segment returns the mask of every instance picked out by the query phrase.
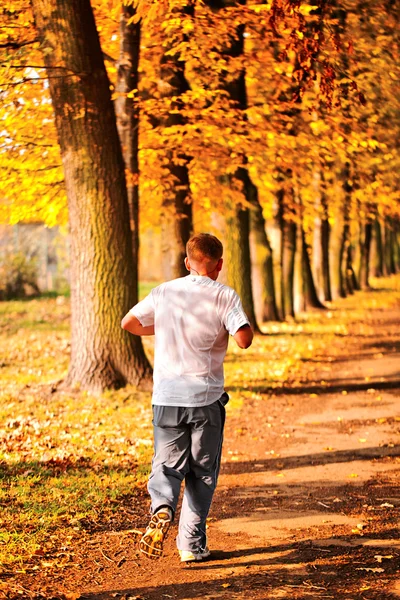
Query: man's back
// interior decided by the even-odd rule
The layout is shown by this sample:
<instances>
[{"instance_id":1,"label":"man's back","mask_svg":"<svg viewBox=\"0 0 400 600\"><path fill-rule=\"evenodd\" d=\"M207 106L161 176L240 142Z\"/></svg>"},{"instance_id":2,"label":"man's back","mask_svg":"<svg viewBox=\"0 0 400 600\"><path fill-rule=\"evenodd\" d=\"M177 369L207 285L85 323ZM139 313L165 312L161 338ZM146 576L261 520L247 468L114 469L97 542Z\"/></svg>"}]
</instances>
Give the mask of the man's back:
<instances>
[{"instance_id":1,"label":"man's back","mask_svg":"<svg viewBox=\"0 0 400 600\"><path fill-rule=\"evenodd\" d=\"M177 406L205 406L220 398L224 390L223 363L228 343L229 332L233 336L239 328L248 323L239 298L234 290L207 277L190 275L163 284L152 290L149 296L131 311L144 326L155 322L155 348L153 404Z\"/></svg>"}]
</instances>

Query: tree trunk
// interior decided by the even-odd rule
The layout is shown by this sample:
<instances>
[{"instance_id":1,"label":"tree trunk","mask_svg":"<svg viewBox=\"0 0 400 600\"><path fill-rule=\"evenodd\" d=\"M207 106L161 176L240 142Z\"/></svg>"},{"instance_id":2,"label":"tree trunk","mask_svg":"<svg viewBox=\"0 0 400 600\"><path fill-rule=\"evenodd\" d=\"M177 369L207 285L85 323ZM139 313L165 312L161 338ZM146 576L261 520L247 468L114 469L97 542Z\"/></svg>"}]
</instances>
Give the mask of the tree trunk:
<instances>
[{"instance_id":1,"label":"tree trunk","mask_svg":"<svg viewBox=\"0 0 400 600\"><path fill-rule=\"evenodd\" d=\"M250 244L252 263L252 277L254 298L257 316L262 321L278 320L278 313L276 304L274 278L272 250L266 231L262 208L259 202L257 187L253 185L252 204L252 208L250 211Z\"/></svg>"},{"instance_id":2,"label":"tree trunk","mask_svg":"<svg viewBox=\"0 0 400 600\"><path fill-rule=\"evenodd\" d=\"M384 221L384 257L385 275L391 275L396 273L395 260L394 244L393 227L393 223L391 217L386 217Z\"/></svg>"},{"instance_id":3,"label":"tree trunk","mask_svg":"<svg viewBox=\"0 0 400 600\"><path fill-rule=\"evenodd\" d=\"M278 194L278 198L279 208L278 217L281 233L280 238L281 242L280 251L280 261L281 283L280 294L281 300L280 302L283 318L294 317L294 272L296 249L296 239L297 227L294 219L294 215L287 210L286 205L285 191L281 190Z\"/></svg>"},{"instance_id":4,"label":"tree trunk","mask_svg":"<svg viewBox=\"0 0 400 600\"><path fill-rule=\"evenodd\" d=\"M225 259L229 285L234 288L239 295L241 299L244 310L249 319L254 331L258 330L255 314L250 274L251 272L251 264L249 240L250 227L249 218L249 210L240 208L242 207L235 205L229 209L226 219L227 225L225 252Z\"/></svg>"},{"instance_id":5,"label":"tree trunk","mask_svg":"<svg viewBox=\"0 0 400 600\"><path fill-rule=\"evenodd\" d=\"M295 222L283 220L282 227L282 237L283 241L282 246L281 262L282 268L282 300L283 312L285 317L294 317L294 296L293 292L294 278L294 269L296 245L296 233L297 227Z\"/></svg>"},{"instance_id":6,"label":"tree trunk","mask_svg":"<svg viewBox=\"0 0 400 600\"><path fill-rule=\"evenodd\" d=\"M363 242L365 226L366 221L361 214L361 207L358 201L357 214L360 215L356 222L353 221L351 245L352 245L352 249L353 267L358 281L360 280L361 264L362 260L363 248Z\"/></svg>"},{"instance_id":7,"label":"tree trunk","mask_svg":"<svg viewBox=\"0 0 400 600\"><path fill-rule=\"evenodd\" d=\"M120 326L120 319L135 302L131 235L123 159L117 131L115 114L110 94L110 85L104 66L100 44L89 0L33 0L32 4L48 75L51 95L64 169L69 211L69 221L71 245L71 307L72 313L71 362L67 382L95 392L123 385L127 382L135 384L150 377L151 370L144 353L140 339L125 333Z\"/></svg>"},{"instance_id":8,"label":"tree trunk","mask_svg":"<svg viewBox=\"0 0 400 600\"><path fill-rule=\"evenodd\" d=\"M301 249L302 263L303 277L305 284L305 290L306 308L313 308L324 309L325 307L318 297L311 268L311 263L310 256L311 252L306 241L305 233L303 228L301 228L301 238L302 242Z\"/></svg>"},{"instance_id":9,"label":"tree trunk","mask_svg":"<svg viewBox=\"0 0 400 600\"><path fill-rule=\"evenodd\" d=\"M372 224L369 220L365 225L361 248L361 256L359 277L359 281L361 289L367 289L370 287L369 282L370 264L370 260L372 232Z\"/></svg>"},{"instance_id":10,"label":"tree trunk","mask_svg":"<svg viewBox=\"0 0 400 600\"><path fill-rule=\"evenodd\" d=\"M120 56L118 64L118 79L116 88L117 96L115 103L118 130L125 164L127 189L131 230L132 234L133 268L131 278L134 295L134 304L138 299L138 275L139 253L139 164L138 160L139 142L139 106L136 98L129 97L128 93L138 89L139 81L138 69L139 65L141 30L140 22L134 23L132 19L136 13L136 8L132 5L127 6L122 3L120 22Z\"/></svg>"},{"instance_id":11,"label":"tree trunk","mask_svg":"<svg viewBox=\"0 0 400 600\"><path fill-rule=\"evenodd\" d=\"M336 248L337 256L334 256L334 263L332 271L332 278L335 287L335 291L332 290L334 297L346 297L347 293L351 293L352 289L351 280L348 276L349 256L348 250L350 242L350 209L353 186L351 179L350 168L350 163L347 161L341 174L342 185L344 193L342 208L342 220L338 220L336 227L336 238L334 241Z\"/></svg>"},{"instance_id":12,"label":"tree trunk","mask_svg":"<svg viewBox=\"0 0 400 600\"><path fill-rule=\"evenodd\" d=\"M161 238L164 276L167 280L187 275L184 260L186 253L186 244L193 232L192 209L188 165L190 159L178 148L166 148L165 165L168 175L164 185L164 196L162 205L161 226ZM180 57L179 52L172 52L173 47L169 46L161 57L159 91L161 97L170 99L170 110L164 116L157 120L153 119L153 123L159 127L161 133L169 128L184 125L185 120L181 112L182 106L181 96L188 91L190 87L185 75L185 63ZM194 16L194 1L188 0L184 6L175 10L178 19L182 14Z\"/></svg>"},{"instance_id":13,"label":"tree trunk","mask_svg":"<svg viewBox=\"0 0 400 600\"><path fill-rule=\"evenodd\" d=\"M382 236L380 220L377 215L373 227L373 233L371 247L371 274L376 277L382 277L384 270L383 251Z\"/></svg>"},{"instance_id":14,"label":"tree trunk","mask_svg":"<svg viewBox=\"0 0 400 600\"><path fill-rule=\"evenodd\" d=\"M296 248L294 266L294 283L293 287L294 305L294 311L296 315L301 312L305 312L307 310L306 295L306 281L304 275L302 249L303 244L302 239L302 227L297 227L296 238Z\"/></svg>"},{"instance_id":15,"label":"tree trunk","mask_svg":"<svg viewBox=\"0 0 400 600\"><path fill-rule=\"evenodd\" d=\"M294 297L294 306L295 314L301 311L305 311L313 308L324 309L325 307L320 301L317 293L311 268L311 262L310 257L311 251L306 241L305 233L302 225L297 227L297 238L295 262Z\"/></svg>"},{"instance_id":16,"label":"tree trunk","mask_svg":"<svg viewBox=\"0 0 400 600\"><path fill-rule=\"evenodd\" d=\"M360 289L360 288L356 274L353 265L353 255L354 249L349 239L350 236L349 229L347 235L347 240L345 254L345 276L346 292L350 294L355 293L353 292Z\"/></svg>"},{"instance_id":17,"label":"tree trunk","mask_svg":"<svg viewBox=\"0 0 400 600\"><path fill-rule=\"evenodd\" d=\"M397 274L400 270L400 227L399 220L400 219L397 218L393 219L394 226L394 230L393 234L394 236L395 254L395 271Z\"/></svg>"},{"instance_id":18,"label":"tree trunk","mask_svg":"<svg viewBox=\"0 0 400 600\"><path fill-rule=\"evenodd\" d=\"M232 229L232 233L228 230L226 256L235 257L236 267L228 265L228 283L238 292L246 306L245 310L255 331L259 331L256 321L253 298L251 268L249 235L250 231L249 222L249 209L241 206L234 209L228 203L227 208L229 215L227 223ZM238 109L242 111L242 120L246 121L246 111L248 107L245 72L243 67L235 78L230 78L228 73L223 74L223 80L220 85L228 94L230 99ZM239 168L234 175L229 175L225 178L232 184L232 180L237 179L242 185L243 193L248 203L250 203L254 185L251 181L247 169L247 158L243 155L243 167ZM245 26L241 24L236 27L235 36L230 38L230 42L222 54L232 58L238 58L242 56L244 51L244 38ZM246 0L239 0L235 2L228 0L205 0L205 4L215 11L237 4L246 6ZM241 291L236 287L239 283L238 279L241 280ZM247 238L244 232L247 231Z\"/></svg>"},{"instance_id":19,"label":"tree trunk","mask_svg":"<svg viewBox=\"0 0 400 600\"><path fill-rule=\"evenodd\" d=\"M326 301L332 301L330 274L330 257L329 252L330 232L330 228L328 210L328 201L325 193L321 191L318 184L317 192L318 196L316 208L319 214L315 219L315 224L313 246L313 269L315 277L314 281L318 290L318 295Z\"/></svg>"},{"instance_id":20,"label":"tree trunk","mask_svg":"<svg viewBox=\"0 0 400 600\"><path fill-rule=\"evenodd\" d=\"M330 244L330 225L328 215L328 205L326 197L324 195L322 205L324 209L324 215L321 224L321 240L322 262L323 293L323 297L325 301L331 301L332 299L330 272L330 256L329 252Z\"/></svg>"},{"instance_id":21,"label":"tree trunk","mask_svg":"<svg viewBox=\"0 0 400 600\"><path fill-rule=\"evenodd\" d=\"M282 302L282 266L281 261L282 249L282 231L283 207L283 189L277 191L273 208L273 219L266 224L267 234L271 243L273 262L273 270L276 294L276 301L278 316L279 320L283 320L284 316Z\"/></svg>"},{"instance_id":22,"label":"tree trunk","mask_svg":"<svg viewBox=\"0 0 400 600\"><path fill-rule=\"evenodd\" d=\"M343 278L343 252L344 226L342 216L341 214L340 218L336 219L333 227L331 231L330 242L330 252L331 256L330 265L331 271L330 275L331 283L332 299L334 300L340 297L346 297L345 288Z\"/></svg>"}]
</instances>

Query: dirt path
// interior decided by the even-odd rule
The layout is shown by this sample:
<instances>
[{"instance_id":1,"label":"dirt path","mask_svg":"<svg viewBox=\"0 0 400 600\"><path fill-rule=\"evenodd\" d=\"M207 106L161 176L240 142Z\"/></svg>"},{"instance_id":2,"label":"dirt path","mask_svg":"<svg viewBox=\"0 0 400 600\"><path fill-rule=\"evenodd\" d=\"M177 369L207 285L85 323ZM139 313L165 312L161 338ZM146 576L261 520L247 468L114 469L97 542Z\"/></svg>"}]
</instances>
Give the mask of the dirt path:
<instances>
[{"instance_id":1,"label":"dirt path","mask_svg":"<svg viewBox=\"0 0 400 600\"><path fill-rule=\"evenodd\" d=\"M341 599L391 600L400 599L400 538L398 528L400 509L400 409L400 307L390 309L370 308L365 319L347 323L349 335L337 336L333 345L305 365L302 380L295 388L271 391L263 389L254 390L254 398L241 409L228 416L220 481L209 524L209 539L213 558L205 563L181 565L174 551L174 530L167 541L165 559L149 562L137 552L133 533L123 529L95 533L76 550L74 563L50 584L44 584L39 597L96 600L123 598L127 600L200 599ZM138 497L137 511L141 512L133 526L143 528L146 522L147 500ZM336 306L345 314L356 306L357 299L348 299ZM54 593L69 589L65 595Z\"/></svg>"}]
</instances>

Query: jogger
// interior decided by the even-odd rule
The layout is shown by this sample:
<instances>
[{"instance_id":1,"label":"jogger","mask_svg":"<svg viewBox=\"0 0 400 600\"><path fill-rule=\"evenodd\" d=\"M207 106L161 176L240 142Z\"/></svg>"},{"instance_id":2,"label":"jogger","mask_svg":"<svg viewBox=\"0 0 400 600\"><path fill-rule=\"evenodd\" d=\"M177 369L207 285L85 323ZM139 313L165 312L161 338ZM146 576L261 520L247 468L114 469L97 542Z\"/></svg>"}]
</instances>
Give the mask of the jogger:
<instances>
[{"instance_id":1,"label":"jogger","mask_svg":"<svg viewBox=\"0 0 400 600\"><path fill-rule=\"evenodd\" d=\"M190 275L163 284L153 289L149 295L129 311L122 321L122 327L136 335L155 335L153 406L154 444L155 452L148 487L151 498L152 517L140 543L140 550L151 558L161 556L163 542L175 513L182 481L186 481L179 523L177 545L182 561L201 560L209 555L206 537L206 522L217 481L220 464L227 395L224 389L223 363L230 333L240 348L247 348L252 344L253 333L238 296L233 289L216 281L222 266L222 244L214 235L200 234L189 239L185 263Z\"/></svg>"}]
</instances>

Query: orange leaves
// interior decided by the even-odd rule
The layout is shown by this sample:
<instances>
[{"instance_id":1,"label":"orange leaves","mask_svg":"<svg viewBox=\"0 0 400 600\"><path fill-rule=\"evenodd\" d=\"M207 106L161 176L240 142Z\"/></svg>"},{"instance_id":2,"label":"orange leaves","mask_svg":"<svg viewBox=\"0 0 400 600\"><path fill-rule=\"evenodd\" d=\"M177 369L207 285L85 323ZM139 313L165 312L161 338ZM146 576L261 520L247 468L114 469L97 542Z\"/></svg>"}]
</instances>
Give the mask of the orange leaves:
<instances>
[{"instance_id":1,"label":"orange leaves","mask_svg":"<svg viewBox=\"0 0 400 600\"><path fill-rule=\"evenodd\" d=\"M171 155L173 164L180 165L183 157L190 157L191 194L208 215L228 191L220 182L248 160L266 215L271 215L275 191L279 187L276 172L290 169L300 186L306 226L311 228L315 215L316 173L320 171L324 176L320 186L326 192L331 220L342 199L335 182L344 164L349 161L355 165L352 214L368 205L363 214L399 214L399 164L397 142L399 137L398 48L394 40L395 20L372 1L367 7L372 20L361 18L357 0L352 0L347 7L344 33L337 37L337 18L324 12L319 22L315 15L319 2L290 3L285 0L230 6L214 11L204 2L197 3L194 14L185 13L183 0L141 0L134 3L142 25L139 90L130 90L127 95L140 105L140 142L142 226L157 222L162 198L176 183L166 169L165 154ZM38 44L32 43L36 35L29 6L21 0L6 0L1 19L0 44L1 61L0 86L4 91L0 111L1 180L5 185L0 206L0 220L43 219L49 224L65 221L67 208L52 112L44 70L25 69L25 65L42 65ZM110 79L115 88L120 50L119 23L121 4L116 0L93 0L92 4ZM170 95L171 81L161 73L161 58L165 61L181 60L190 89L179 95ZM233 85L244 72L246 77L248 109L242 110L229 99L225 84ZM240 35L244 51L235 54L228 49L243 25L245 29ZM181 122L160 129L153 123L170 117L182 117ZM232 192L237 200L244 199L239 189ZM324 101L332 104L332 111L327 113Z\"/></svg>"}]
</instances>

